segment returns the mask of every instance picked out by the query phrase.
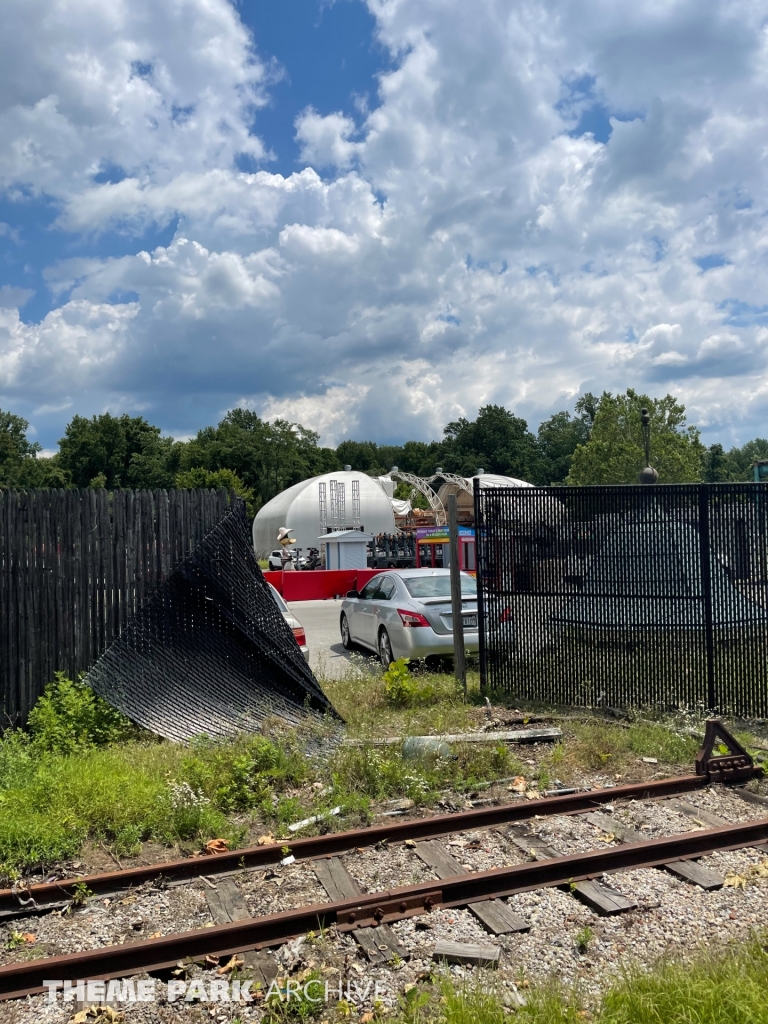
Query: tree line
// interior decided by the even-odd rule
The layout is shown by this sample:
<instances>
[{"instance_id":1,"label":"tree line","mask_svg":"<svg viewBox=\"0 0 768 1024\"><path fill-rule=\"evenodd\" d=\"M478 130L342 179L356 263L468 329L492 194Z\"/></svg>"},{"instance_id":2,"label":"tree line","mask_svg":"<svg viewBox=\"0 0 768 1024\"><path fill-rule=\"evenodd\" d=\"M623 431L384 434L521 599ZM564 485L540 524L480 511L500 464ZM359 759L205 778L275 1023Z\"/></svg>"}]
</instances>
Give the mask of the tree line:
<instances>
[{"instance_id":1,"label":"tree line","mask_svg":"<svg viewBox=\"0 0 768 1024\"><path fill-rule=\"evenodd\" d=\"M751 481L753 461L768 458L768 440L758 438L726 451L722 445L703 446L698 428L687 423L684 406L670 395L655 399L629 389L622 394L585 395L578 400L573 414L561 410L542 423L534 435L526 421L499 405L483 406L474 420L460 418L445 425L442 439L430 442L408 441L401 445L380 445L372 441L345 440L335 448L320 446L318 433L282 419L267 423L251 410L231 409L216 426L203 427L190 441L176 441L140 416L102 414L91 418L76 416L67 424L56 455L42 458L40 445L27 437L28 423L20 416L0 410L0 487L108 488L232 488L242 495L252 513L286 487L318 474L342 469L346 465L372 475L385 475L394 464L404 471L430 477L438 469L470 477L478 470L515 477L538 485L634 483L644 461L640 408L647 407L651 417L651 462L659 472L660 483Z\"/></svg>"}]
</instances>

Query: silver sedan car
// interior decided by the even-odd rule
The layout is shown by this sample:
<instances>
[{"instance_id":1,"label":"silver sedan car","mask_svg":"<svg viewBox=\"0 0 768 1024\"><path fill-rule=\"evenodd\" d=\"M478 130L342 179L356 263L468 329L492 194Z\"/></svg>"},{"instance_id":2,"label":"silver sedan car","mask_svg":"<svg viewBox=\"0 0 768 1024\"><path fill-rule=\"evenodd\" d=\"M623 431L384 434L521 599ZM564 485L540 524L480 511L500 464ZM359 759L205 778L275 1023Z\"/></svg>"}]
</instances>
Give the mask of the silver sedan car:
<instances>
[{"instance_id":1,"label":"silver sedan car","mask_svg":"<svg viewBox=\"0 0 768 1024\"><path fill-rule=\"evenodd\" d=\"M395 659L421 660L452 657L454 652L449 569L420 568L382 573L372 578L360 592L350 590L342 604L340 626L342 644L346 649L359 644L376 652L385 668ZM470 654L479 651L479 641L476 582L472 576L461 572L462 608L466 652Z\"/></svg>"}]
</instances>

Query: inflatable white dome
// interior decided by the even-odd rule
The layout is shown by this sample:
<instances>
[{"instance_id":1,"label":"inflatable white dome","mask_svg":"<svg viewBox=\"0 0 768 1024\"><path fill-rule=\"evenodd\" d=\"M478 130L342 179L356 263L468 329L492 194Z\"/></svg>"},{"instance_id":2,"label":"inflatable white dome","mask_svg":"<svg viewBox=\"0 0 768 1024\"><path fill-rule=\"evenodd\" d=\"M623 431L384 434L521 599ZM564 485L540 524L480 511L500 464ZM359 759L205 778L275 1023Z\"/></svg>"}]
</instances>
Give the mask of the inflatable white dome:
<instances>
[{"instance_id":1,"label":"inflatable white dome","mask_svg":"<svg viewBox=\"0 0 768 1024\"><path fill-rule=\"evenodd\" d=\"M320 507L321 485L325 484L326 524L328 529L362 528L367 534L396 533L394 516L390 499L376 479L358 471L347 470L331 472L302 481L275 496L258 511L253 524L253 540L255 552L261 557L278 548L277 533L281 527L290 528L296 540L295 548L319 547L318 540L322 532ZM332 481L337 494L343 494L343 517L340 513L340 500L336 504L337 519L332 519L331 488ZM356 510L353 499L359 492L359 517L355 518Z\"/></svg>"}]
</instances>

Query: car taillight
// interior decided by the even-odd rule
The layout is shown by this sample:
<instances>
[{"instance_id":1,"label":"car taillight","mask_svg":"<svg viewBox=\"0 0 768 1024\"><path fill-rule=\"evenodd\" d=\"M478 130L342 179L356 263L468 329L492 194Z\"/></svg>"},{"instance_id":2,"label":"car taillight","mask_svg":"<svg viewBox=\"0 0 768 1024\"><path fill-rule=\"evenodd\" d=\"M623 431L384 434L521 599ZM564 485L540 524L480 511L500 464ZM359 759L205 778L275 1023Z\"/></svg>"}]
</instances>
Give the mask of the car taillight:
<instances>
[{"instance_id":1,"label":"car taillight","mask_svg":"<svg viewBox=\"0 0 768 1024\"><path fill-rule=\"evenodd\" d=\"M509 607L505 607L501 614L500 619L500 623L505 623L510 621L512 617L511 609Z\"/></svg>"},{"instance_id":2,"label":"car taillight","mask_svg":"<svg viewBox=\"0 0 768 1024\"><path fill-rule=\"evenodd\" d=\"M299 646L306 646L306 638L305 631L303 627L293 627L292 632Z\"/></svg>"},{"instance_id":3,"label":"car taillight","mask_svg":"<svg viewBox=\"0 0 768 1024\"><path fill-rule=\"evenodd\" d=\"M401 609L398 609L398 613L401 619L403 626L410 627L429 627L430 625L429 621L421 614Z\"/></svg>"}]
</instances>

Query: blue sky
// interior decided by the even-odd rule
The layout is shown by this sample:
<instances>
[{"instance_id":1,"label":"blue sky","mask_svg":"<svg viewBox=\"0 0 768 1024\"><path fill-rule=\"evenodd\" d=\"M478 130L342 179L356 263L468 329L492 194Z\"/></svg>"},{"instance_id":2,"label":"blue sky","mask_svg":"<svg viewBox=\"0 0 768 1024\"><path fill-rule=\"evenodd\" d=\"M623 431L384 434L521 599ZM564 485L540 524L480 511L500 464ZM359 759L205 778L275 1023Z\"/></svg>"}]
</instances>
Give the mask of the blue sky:
<instances>
[{"instance_id":1,"label":"blue sky","mask_svg":"<svg viewBox=\"0 0 768 1024\"><path fill-rule=\"evenodd\" d=\"M176 436L187 436L237 404L311 426L329 444L349 436L387 441L440 436L443 423L497 401L536 424L587 391L634 389L678 396L710 442L737 443L768 432L766 249L768 194L763 165L767 3L754 0L675 0L618 5L610 0L544 0L528 7L497 0L286 0L281 4L196 0L162 6L147 0L7 0L0 60L0 407L23 414L46 448L52 448L73 413L138 412Z\"/></svg>"}]
</instances>

